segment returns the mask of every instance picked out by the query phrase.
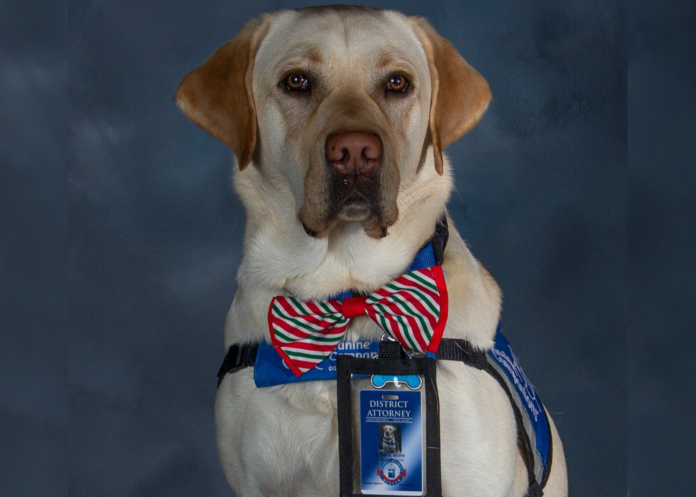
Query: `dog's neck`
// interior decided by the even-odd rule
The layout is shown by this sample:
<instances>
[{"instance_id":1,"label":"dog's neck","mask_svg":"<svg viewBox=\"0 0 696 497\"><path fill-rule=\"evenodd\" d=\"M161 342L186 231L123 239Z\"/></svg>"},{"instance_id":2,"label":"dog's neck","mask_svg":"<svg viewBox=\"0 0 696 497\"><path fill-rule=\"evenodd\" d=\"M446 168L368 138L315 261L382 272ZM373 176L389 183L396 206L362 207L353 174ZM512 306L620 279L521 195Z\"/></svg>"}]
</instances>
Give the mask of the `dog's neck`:
<instances>
[{"instance_id":1,"label":"dog's neck","mask_svg":"<svg viewBox=\"0 0 696 497\"><path fill-rule=\"evenodd\" d=\"M291 294L300 299L324 299L347 290L372 292L405 272L419 249L432 235L452 188L452 179L448 163L443 176L438 175L431 164L426 163L417 176L400 193L398 199L399 217L385 238L376 240L366 235L362 227L356 223L336 226L326 238L318 239L308 236L297 218L294 196L280 183L272 184L252 166L236 177L236 187L247 209L244 256L238 272L238 290L227 318L225 340L227 344L268 340L267 310L273 296ZM451 299L457 299L457 306L452 305L445 336L468 339L475 347L486 348L491 347L500 309L500 294L496 284L472 256L453 227L443 266ZM381 330L366 317L354 319L348 331L349 338L379 339Z\"/></svg>"}]
</instances>

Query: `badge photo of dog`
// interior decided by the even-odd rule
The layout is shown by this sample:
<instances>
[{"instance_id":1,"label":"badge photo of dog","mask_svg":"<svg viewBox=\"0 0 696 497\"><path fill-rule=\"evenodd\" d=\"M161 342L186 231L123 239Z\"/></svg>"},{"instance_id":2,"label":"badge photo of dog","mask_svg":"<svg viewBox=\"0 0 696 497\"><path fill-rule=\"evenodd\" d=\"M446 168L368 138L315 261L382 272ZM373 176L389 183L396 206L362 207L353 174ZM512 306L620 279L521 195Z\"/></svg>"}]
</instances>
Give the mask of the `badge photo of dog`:
<instances>
[{"instance_id":1,"label":"badge photo of dog","mask_svg":"<svg viewBox=\"0 0 696 497\"><path fill-rule=\"evenodd\" d=\"M238 272L238 288L225 322L225 350L235 345L269 343L269 305L279 296L292 297L294 302L320 302L347 291L367 295L403 275L444 216L449 226L449 238L441 265L450 305L443 338L465 340L478 351L492 349L500 316L501 294L496 283L468 249L445 210L458 164L451 164L443 150L474 127L487 109L491 96L488 83L425 19L366 7L330 6L278 12L253 20L181 81L174 98L187 117L233 150L237 160L233 182L247 212L243 257ZM215 404L217 450L227 480L238 497L275 496L327 497L339 495L339 467L336 381L308 381L258 388L252 366L222 377ZM443 496L507 497L528 495L530 465L518 446L518 424L511 401L493 376L459 361L437 361L437 377L441 435L441 469ZM552 420L548 415L554 459L542 495L553 497L567 496L566 465L561 441ZM379 340L385 331L366 315L355 315L347 327L344 340Z\"/></svg>"},{"instance_id":2,"label":"badge photo of dog","mask_svg":"<svg viewBox=\"0 0 696 497\"><path fill-rule=\"evenodd\" d=\"M382 434L380 441L381 452L388 453L400 453L400 444L398 439L397 441L397 435L399 434L397 426L392 425L389 424L385 425L380 425L380 431Z\"/></svg>"}]
</instances>

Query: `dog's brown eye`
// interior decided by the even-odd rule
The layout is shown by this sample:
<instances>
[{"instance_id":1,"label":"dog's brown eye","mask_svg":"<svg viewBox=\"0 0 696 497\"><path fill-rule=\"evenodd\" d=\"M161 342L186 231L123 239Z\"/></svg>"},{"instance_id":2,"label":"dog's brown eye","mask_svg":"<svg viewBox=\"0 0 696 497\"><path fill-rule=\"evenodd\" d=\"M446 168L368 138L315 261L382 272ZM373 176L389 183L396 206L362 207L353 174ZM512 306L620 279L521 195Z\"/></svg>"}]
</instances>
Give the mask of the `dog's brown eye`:
<instances>
[{"instance_id":1,"label":"dog's brown eye","mask_svg":"<svg viewBox=\"0 0 696 497\"><path fill-rule=\"evenodd\" d=\"M387 85L387 91L397 92L399 93L403 93L407 90L409 86L409 82L404 76L400 75L394 75L389 78Z\"/></svg>"},{"instance_id":2,"label":"dog's brown eye","mask_svg":"<svg viewBox=\"0 0 696 497\"><path fill-rule=\"evenodd\" d=\"M285 78L282 82L285 87L288 91L304 91L308 90L310 86L308 78L304 75L299 73L292 73Z\"/></svg>"}]
</instances>

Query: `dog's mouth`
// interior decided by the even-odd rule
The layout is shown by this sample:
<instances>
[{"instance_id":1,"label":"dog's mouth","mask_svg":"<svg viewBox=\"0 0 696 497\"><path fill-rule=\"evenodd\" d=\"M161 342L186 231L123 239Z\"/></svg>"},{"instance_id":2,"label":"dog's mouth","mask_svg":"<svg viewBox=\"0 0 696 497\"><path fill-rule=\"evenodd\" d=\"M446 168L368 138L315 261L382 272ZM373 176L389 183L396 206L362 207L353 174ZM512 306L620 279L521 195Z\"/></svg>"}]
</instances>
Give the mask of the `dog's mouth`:
<instances>
[{"instance_id":1,"label":"dog's mouth","mask_svg":"<svg viewBox=\"0 0 696 497\"><path fill-rule=\"evenodd\" d=\"M367 221L374 217L379 217L380 199L380 183L379 176L376 170L369 174L360 173L344 174L333 171L330 173L329 186L329 217L345 222L362 222Z\"/></svg>"}]
</instances>

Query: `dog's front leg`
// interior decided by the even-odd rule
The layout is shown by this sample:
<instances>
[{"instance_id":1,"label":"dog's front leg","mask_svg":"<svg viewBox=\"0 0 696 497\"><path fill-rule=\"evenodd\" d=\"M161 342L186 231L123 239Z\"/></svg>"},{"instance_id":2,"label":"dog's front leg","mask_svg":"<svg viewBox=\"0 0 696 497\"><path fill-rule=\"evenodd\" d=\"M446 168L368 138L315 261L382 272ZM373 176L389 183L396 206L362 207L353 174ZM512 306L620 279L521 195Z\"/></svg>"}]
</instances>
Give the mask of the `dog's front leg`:
<instances>
[{"instance_id":1,"label":"dog's front leg","mask_svg":"<svg viewBox=\"0 0 696 497\"><path fill-rule=\"evenodd\" d=\"M216 426L219 455L226 478L238 497L274 496L279 497L325 497L338 495L338 443L336 419L335 384L331 382L312 382L257 389L253 380L253 370L249 369L226 376L219 388L216 403Z\"/></svg>"}]
</instances>

